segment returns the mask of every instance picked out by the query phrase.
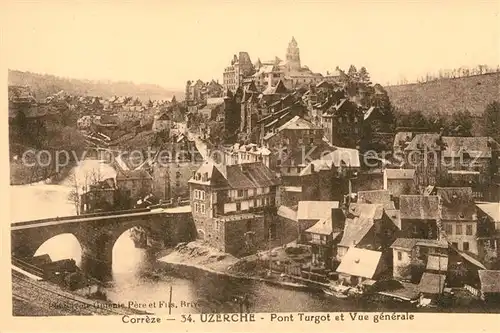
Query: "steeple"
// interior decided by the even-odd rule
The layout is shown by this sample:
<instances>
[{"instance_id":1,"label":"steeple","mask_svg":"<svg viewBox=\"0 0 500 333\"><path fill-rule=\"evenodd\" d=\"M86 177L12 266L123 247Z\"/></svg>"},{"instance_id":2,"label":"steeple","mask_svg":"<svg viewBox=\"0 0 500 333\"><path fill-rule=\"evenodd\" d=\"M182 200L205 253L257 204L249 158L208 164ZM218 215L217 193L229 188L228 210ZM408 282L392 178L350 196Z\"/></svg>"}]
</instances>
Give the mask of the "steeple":
<instances>
[{"instance_id":1,"label":"steeple","mask_svg":"<svg viewBox=\"0 0 500 333\"><path fill-rule=\"evenodd\" d=\"M298 45L294 37L292 37L292 38L288 45L287 51L286 58L288 65L288 69L291 71L298 71L301 69L300 56L300 51L298 47Z\"/></svg>"}]
</instances>

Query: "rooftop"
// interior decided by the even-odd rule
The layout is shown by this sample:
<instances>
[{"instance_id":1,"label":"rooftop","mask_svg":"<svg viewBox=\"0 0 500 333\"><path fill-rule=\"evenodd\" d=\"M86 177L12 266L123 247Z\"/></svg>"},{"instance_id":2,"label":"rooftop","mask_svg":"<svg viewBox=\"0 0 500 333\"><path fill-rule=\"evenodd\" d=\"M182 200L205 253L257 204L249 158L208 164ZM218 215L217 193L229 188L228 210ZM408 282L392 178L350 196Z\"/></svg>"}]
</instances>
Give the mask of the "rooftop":
<instances>
[{"instance_id":1,"label":"rooftop","mask_svg":"<svg viewBox=\"0 0 500 333\"><path fill-rule=\"evenodd\" d=\"M351 247L344 256L340 264L337 269L337 272L366 278L371 279L375 276L379 263L382 254L381 252Z\"/></svg>"},{"instance_id":2,"label":"rooftop","mask_svg":"<svg viewBox=\"0 0 500 333\"><path fill-rule=\"evenodd\" d=\"M419 291L426 294L440 294L443 292L446 278L446 275L442 274L437 274L426 272L424 272L418 287Z\"/></svg>"},{"instance_id":3,"label":"rooftop","mask_svg":"<svg viewBox=\"0 0 500 333\"><path fill-rule=\"evenodd\" d=\"M401 219L417 219L421 220L432 219L438 219L438 196L432 195L427 196L419 195L400 195L400 209Z\"/></svg>"},{"instance_id":4,"label":"rooftop","mask_svg":"<svg viewBox=\"0 0 500 333\"><path fill-rule=\"evenodd\" d=\"M500 222L500 203L481 203L483 204L478 204L476 205L479 209L480 210L489 217L495 222Z\"/></svg>"},{"instance_id":5,"label":"rooftop","mask_svg":"<svg viewBox=\"0 0 500 333\"><path fill-rule=\"evenodd\" d=\"M481 288L482 292L487 293L500 293L500 270L479 270L478 272L480 281L481 283Z\"/></svg>"},{"instance_id":6,"label":"rooftop","mask_svg":"<svg viewBox=\"0 0 500 333\"><path fill-rule=\"evenodd\" d=\"M330 217L333 208L339 208L339 201L299 201L298 205L297 218L299 220L319 220L325 218Z\"/></svg>"}]
</instances>

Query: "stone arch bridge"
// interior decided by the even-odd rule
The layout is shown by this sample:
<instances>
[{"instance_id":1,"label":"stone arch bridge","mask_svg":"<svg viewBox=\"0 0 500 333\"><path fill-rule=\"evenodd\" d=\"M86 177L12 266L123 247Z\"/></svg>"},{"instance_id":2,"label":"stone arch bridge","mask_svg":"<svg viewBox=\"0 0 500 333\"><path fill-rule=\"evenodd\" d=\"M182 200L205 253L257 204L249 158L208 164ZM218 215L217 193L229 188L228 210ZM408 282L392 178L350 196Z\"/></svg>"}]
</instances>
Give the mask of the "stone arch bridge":
<instances>
[{"instance_id":1,"label":"stone arch bridge","mask_svg":"<svg viewBox=\"0 0 500 333\"><path fill-rule=\"evenodd\" d=\"M112 249L117 239L127 230L133 227L142 227L149 234L161 235L166 246L172 246L180 242L190 241L196 237L196 231L192 218L190 206L183 206L174 208L138 209L116 212L89 214L12 223L11 228L11 253L13 257L24 259L32 258L41 245L51 238L61 234L73 234L79 242L82 250L82 270L94 277L101 278L111 272L112 262Z\"/></svg>"}]
</instances>

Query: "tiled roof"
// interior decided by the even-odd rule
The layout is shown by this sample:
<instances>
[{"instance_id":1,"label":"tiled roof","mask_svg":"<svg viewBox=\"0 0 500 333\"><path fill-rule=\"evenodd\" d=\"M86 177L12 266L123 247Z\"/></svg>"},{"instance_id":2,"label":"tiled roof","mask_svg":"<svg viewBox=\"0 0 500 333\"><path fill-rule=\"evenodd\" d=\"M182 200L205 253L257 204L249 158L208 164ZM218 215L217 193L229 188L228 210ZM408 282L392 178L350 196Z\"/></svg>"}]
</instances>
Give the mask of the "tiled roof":
<instances>
[{"instance_id":1,"label":"tiled roof","mask_svg":"<svg viewBox=\"0 0 500 333\"><path fill-rule=\"evenodd\" d=\"M433 195L432 196L412 195L400 195L400 209L401 219L438 219L438 197Z\"/></svg>"},{"instance_id":2,"label":"tiled roof","mask_svg":"<svg viewBox=\"0 0 500 333\"><path fill-rule=\"evenodd\" d=\"M390 247L393 248L397 248L409 250L416 246L429 247L448 248L448 243L443 240L428 239L406 238L397 238Z\"/></svg>"},{"instance_id":3,"label":"tiled roof","mask_svg":"<svg viewBox=\"0 0 500 333\"><path fill-rule=\"evenodd\" d=\"M356 276L372 279L376 273L381 257L382 252L368 250L364 249L354 248L349 248L347 252L342 259L340 264L337 269L337 272L351 275Z\"/></svg>"},{"instance_id":4,"label":"tiled roof","mask_svg":"<svg viewBox=\"0 0 500 333\"><path fill-rule=\"evenodd\" d=\"M415 175L415 170L413 169L385 169L384 172L388 180L389 179L414 179Z\"/></svg>"},{"instance_id":5,"label":"tiled roof","mask_svg":"<svg viewBox=\"0 0 500 333\"><path fill-rule=\"evenodd\" d=\"M235 165L217 165L207 162L196 171L201 175L200 179L191 178L188 182L198 184L230 188L235 189L243 189L267 187L278 185L280 181L273 172L261 162L247 163ZM207 177L206 180L202 180L205 173Z\"/></svg>"},{"instance_id":6,"label":"tiled roof","mask_svg":"<svg viewBox=\"0 0 500 333\"><path fill-rule=\"evenodd\" d=\"M500 293L500 270L479 270L478 273L481 284L481 291L485 293Z\"/></svg>"},{"instance_id":7,"label":"tiled roof","mask_svg":"<svg viewBox=\"0 0 500 333\"><path fill-rule=\"evenodd\" d=\"M487 215L495 222L500 222L500 203L486 203L482 204L477 204L477 207L483 212Z\"/></svg>"},{"instance_id":8,"label":"tiled roof","mask_svg":"<svg viewBox=\"0 0 500 333\"><path fill-rule=\"evenodd\" d=\"M236 165L223 166L218 168L223 170L222 174L224 175L230 188L237 189L255 188L273 186L279 184L279 178L268 168L260 162L254 163L247 163Z\"/></svg>"},{"instance_id":9,"label":"tiled roof","mask_svg":"<svg viewBox=\"0 0 500 333\"><path fill-rule=\"evenodd\" d=\"M423 293L430 294L439 294L443 292L446 278L446 275L442 274L437 274L426 272L424 272L422 276L421 280L418 286L419 291Z\"/></svg>"},{"instance_id":10,"label":"tiled roof","mask_svg":"<svg viewBox=\"0 0 500 333\"><path fill-rule=\"evenodd\" d=\"M290 120L283 125L277 130L280 131L286 129L294 130L299 129L318 129L320 128L316 126L310 122L298 116L296 116Z\"/></svg>"},{"instance_id":11,"label":"tiled roof","mask_svg":"<svg viewBox=\"0 0 500 333\"><path fill-rule=\"evenodd\" d=\"M388 190L370 190L368 191L359 191L358 194L358 203L362 203L383 204L392 203L390 193Z\"/></svg>"},{"instance_id":12,"label":"tiled roof","mask_svg":"<svg viewBox=\"0 0 500 333\"><path fill-rule=\"evenodd\" d=\"M368 233L372 228L374 224L372 219L365 216L349 218L345 220L344 232L341 240L338 245L348 247L352 246L356 246Z\"/></svg>"},{"instance_id":13,"label":"tiled roof","mask_svg":"<svg viewBox=\"0 0 500 333\"><path fill-rule=\"evenodd\" d=\"M331 216L332 208L339 208L339 201L299 201L298 205L297 220L319 220Z\"/></svg>"},{"instance_id":14,"label":"tiled roof","mask_svg":"<svg viewBox=\"0 0 500 333\"><path fill-rule=\"evenodd\" d=\"M415 246L418 240L419 239L409 238L397 238L393 243L391 246L391 248L395 248L399 249L410 250L414 248Z\"/></svg>"},{"instance_id":15,"label":"tiled roof","mask_svg":"<svg viewBox=\"0 0 500 333\"><path fill-rule=\"evenodd\" d=\"M467 220L475 220L475 206L471 187L437 187L437 195L441 197L442 207L442 213L441 218L445 220L454 220L458 221Z\"/></svg>"}]
</instances>

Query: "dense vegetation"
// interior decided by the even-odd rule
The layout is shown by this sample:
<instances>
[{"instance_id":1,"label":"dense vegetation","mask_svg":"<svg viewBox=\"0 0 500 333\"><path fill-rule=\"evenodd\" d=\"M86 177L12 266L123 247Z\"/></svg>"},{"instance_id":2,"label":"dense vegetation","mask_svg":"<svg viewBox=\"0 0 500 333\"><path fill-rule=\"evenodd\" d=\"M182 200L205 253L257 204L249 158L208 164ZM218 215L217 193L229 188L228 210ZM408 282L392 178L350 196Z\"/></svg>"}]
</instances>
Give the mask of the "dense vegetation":
<instances>
[{"instance_id":1,"label":"dense vegetation","mask_svg":"<svg viewBox=\"0 0 500 333\"><path fill-rule=\"evenodd\" d=\"M135 84L131 82L96 81L75 79L63 78L52 75L18 71L16 70L9 70L8 77L8 85L27 85L31 87L38 99L43 99L62 90L71 95L84 96L98 96L106 98L114 96L129 96L143 100L169 100L175 95L178 100L183 97L183 92L168 90L153 84Z\"/></svg>"}]
</instances>

